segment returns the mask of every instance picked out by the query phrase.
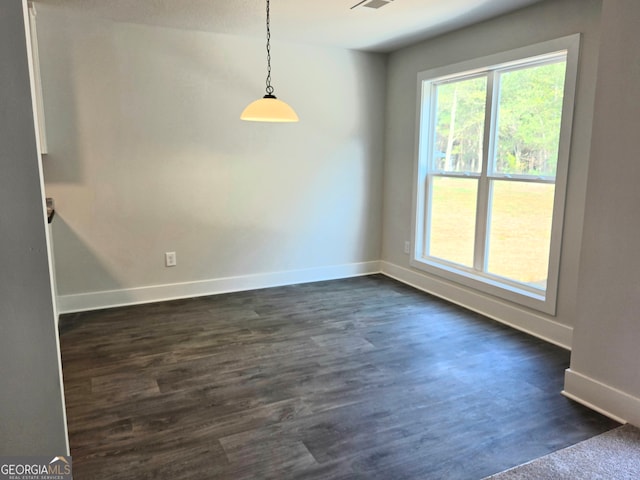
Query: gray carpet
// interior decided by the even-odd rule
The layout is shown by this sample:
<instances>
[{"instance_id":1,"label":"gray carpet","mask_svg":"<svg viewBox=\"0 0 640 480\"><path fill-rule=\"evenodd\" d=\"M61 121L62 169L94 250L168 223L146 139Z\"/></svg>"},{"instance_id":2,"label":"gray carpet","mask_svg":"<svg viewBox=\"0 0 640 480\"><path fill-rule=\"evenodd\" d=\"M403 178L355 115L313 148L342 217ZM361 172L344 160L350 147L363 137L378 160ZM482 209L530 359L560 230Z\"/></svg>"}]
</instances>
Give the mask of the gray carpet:
<instances>
[{"instance_id":1,"label":"gray carpet","mask_svg":"<svg viewBox=\"0 0 640 480\"><path fill-rule=\"evenodd\" d=\"M482 480L613 480L640 479L640 429L627 424L582 442L497 474Z\"/></svg>"}]
</instances>

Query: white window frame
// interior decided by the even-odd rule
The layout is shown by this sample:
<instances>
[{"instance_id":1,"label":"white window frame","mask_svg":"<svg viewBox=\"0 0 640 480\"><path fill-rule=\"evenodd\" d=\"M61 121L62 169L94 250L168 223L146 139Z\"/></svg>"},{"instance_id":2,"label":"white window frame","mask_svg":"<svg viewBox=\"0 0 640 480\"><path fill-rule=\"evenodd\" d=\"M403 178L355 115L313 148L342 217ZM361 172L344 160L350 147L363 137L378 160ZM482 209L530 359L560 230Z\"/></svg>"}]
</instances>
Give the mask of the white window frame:
<instances>
[{"instance_id":1,"label":"white window frame","mask_svg":"<svg viewBox=\"0 0 640 480\"><path fill-rule=\"evenodd\" d=\"M417 84L417 105L413 208L412 217L412 243L410 265L415 268L480 291L551 315L555 315L568 171L580 42L580 33L452 65L419 72ZM546 290L536 289L520 283L481 272L476 268L467 268L439 259L428 258L425 240L427 204L429 190L427 186L430 164L432 143L429 138L433 129L430 123L434 116L433 85L450 78L467 78L497 70L503 70L534 59L542 64L566 52L566 69L556 177L552 223L547 283ZM495 118L491 118L491 125L485 132L483 171L478 176L478 189L487 189L490 180L499 177L510 180L527 180L516 175L487 175L486 166L494 147L491 132L494 128ZM491 102L497 102L497 95L493 95L492 73L488 78L487 116L492 114ZM487 205L477 205L477 215L487 215ZM475 237L484 243L487 233ZM483 251L483 245L475 245ZM457 176L447 173L447 177Z\"/></svg>"}]
</instances>

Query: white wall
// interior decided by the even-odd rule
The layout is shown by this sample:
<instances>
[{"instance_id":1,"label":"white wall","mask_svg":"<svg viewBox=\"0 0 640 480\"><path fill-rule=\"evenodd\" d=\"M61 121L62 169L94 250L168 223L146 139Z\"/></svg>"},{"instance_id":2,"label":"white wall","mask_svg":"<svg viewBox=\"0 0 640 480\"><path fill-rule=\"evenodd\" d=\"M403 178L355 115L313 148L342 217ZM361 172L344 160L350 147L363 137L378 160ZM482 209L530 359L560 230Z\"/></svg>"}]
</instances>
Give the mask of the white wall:
<instances>
[{"instance_id":1,"label":"white wall","mask_svg":"<svg viewBox=\"0 0 640 480\"><path fill-rule=\"evenodd\" d=\"M571 330L576 314L576 300L580 249L593 108L599 37L600 0L553 0L538 4L523 10L399 50L390 56L388 67L387 120L383 226L383 270L393 276L563 346L571 347ZM409 267L409 256L403 253L404 242L411 238L411 221L416 115L416 85L418 72L496 53L568 35L582 32L582 39L566 205L564 237L561 259L557 311L557 315L552 317L448 283Z\"/></svg>"},{"instance_id":2,"label":"white wall","mask_svg":"<svg viewBox=\"0 0 640 480\"><path fill-rule=\"evenodd\" d=\"M602 37L595 106L595 112L581 260L577 319L574 332L574 347L571 362L571 369L567 372L565 390L571 396L622 419L640 426L640 255L638 251L640 244L640 156L638 145L640 122L640 4L635 0L604 0L602 17Z\"/></svg>"},{"instance_id":3,"label":"white wall","mask_svg":"<svg viewBox=\"0 0 640 480\"><path fill-rule=\"evenodd\" d=\"M359 273L377 269L380 256L384 119L385 59L382 55L277 42L277 31L273 31L273 82L278 96L295 107L302 121L296 125L246 123L239 120L240 111L250 102L263 95L266 63L263 39L112 22L54 6L38 5L38 28L49 154L45 165L46 194L55 197L58 215L53 231L58 290L61 296L61 311L197 293ZM165 251L177 251L178 267L165 269L163 256ZM187 288L142 288L187 283ZM258 281L241 281L246 275L262 275ZM294 272L287 276L271 276L275 272Z\"/></svg>"},{"instance_id":4,"label":"white wall","mask_svg":"<svg viewBox=\"0 0 640 480\"><path fill-rule=\"evenodd\" d=\"M47 249L44 203L32 108L24 20L23 14L25 6L23 0L4 0L0 5L0 116L0 266L0 377L2 384L0 391L0 455L59 455L68 453L64 409L60 376L60 366Z\"/></svg>"}]
</instances>

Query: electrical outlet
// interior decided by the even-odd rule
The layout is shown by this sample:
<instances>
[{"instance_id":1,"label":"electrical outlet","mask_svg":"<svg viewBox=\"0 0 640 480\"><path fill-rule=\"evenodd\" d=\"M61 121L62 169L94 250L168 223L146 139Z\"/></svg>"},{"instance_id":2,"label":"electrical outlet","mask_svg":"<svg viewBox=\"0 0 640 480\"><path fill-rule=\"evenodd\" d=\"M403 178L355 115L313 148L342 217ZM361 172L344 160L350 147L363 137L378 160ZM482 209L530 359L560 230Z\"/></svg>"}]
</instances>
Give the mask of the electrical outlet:
<instances>
[{"instance_id":1,"label":"electrical outlet","mask_svg":"<svg viewBox=\"0 0 640 480\"><path fill-rule=\"evenodd\" d=\"M410 243L409 241L405 241L404 246L404 252L405 254L409 254L410 252Z\"/></svg>"},{"instance_id":2,"label":"electrical outlet","mask_svg":"<svg viewBox=\"0 0 640 480\"><path fill-rule=\"evenodd\" d=\"M165 266L168 267L172 267L177 265L177 261L176 252L166 252L165 255Z\"/></svg>"}]
</instances>

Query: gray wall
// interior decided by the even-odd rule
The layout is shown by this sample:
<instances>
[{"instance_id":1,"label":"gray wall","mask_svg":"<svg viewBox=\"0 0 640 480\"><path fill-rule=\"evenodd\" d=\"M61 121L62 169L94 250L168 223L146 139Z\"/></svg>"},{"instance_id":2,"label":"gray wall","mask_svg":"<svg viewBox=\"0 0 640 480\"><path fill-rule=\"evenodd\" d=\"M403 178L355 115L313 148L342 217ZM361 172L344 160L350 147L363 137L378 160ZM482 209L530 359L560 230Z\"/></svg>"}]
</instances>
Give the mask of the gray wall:
<instances>
[{"instance_id":1,"label":"gray wall","mask_svg":"<svg viewBox=\"0 0 640 480\"><path fill-rule=\"evenodd\" d=\"M426 285L432 292L464 304L468 307L569 347L571 339L571 331L576 315L576 300L584 207L588 166L599 39L599 27L601 2L597 0L554 0L541 3L514 13L399 50L390 56L388 68L386 158L384 177L383 247L382 259L393 267L401 267L400 275L416 284ZM557 313L555 317L533 312L505 301L494 299L487 295L476 294L467 289L453 287L409 267L409 256L403 253L404 241L411 239L411 221L416 121L416 85L418 72L532 44L568 35L582 32L582 37L567 193L564 234L560 268Z\"/></svg>"},{"instance_id":2,"label":"gray wall","mask_svg":"<svg viewBox=\"0 0 640 480\"><path fill-rule=\"evenodd\" d=\"M61 389L59 351L57 343L47 251L46 233L40 171L34 126L23 15L23 2L19 0L3 0L0 6L0 131L0 266L0 381L0 455L58 455L67 453L64 409Z\"/></svg>"},{"instance_id":3,"label":"gray wall","mask_svg":"<svg viewBox=\"0 0 640 480\"><path fill-rule=\"evenodd\" d=\"M595 105L592 151L586 202L578 300L578 313L574 334L574 347L565 390L586 402L640 426L640 254L638 250L640 243L640 155L638 147L640 127L640 3L636 0L604 0L602 17L602 38Z\"/></svg>"},{"instance_id":4,"label":"gray wall","mask_svg":"<svg viewBox=\"0 0 640 480\"><path fill-rule=\"evenodd\" d=\"M238 118L245 105L263 95L266 66L264 43L261 39L122 23L89 15L82 10L38 4L38 31L49 154L44 168L47 193L55 197L59 216L53 230L58 292L63 297L117 290L133 292L140 288L354 264L380 259L384 119L385 57L381 55L273 41L273 82L278 96L295 107L302 121L296 124L266 124L243 122ZM178 267L165 269L163 256L165 251L177 251Z\"/></svg>"}]
</instances>

